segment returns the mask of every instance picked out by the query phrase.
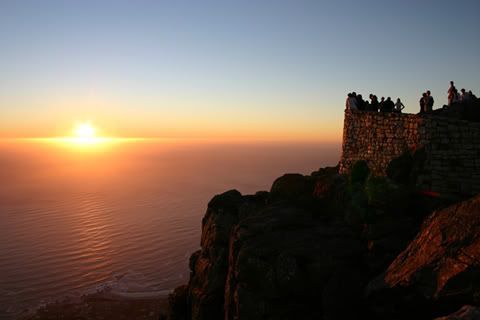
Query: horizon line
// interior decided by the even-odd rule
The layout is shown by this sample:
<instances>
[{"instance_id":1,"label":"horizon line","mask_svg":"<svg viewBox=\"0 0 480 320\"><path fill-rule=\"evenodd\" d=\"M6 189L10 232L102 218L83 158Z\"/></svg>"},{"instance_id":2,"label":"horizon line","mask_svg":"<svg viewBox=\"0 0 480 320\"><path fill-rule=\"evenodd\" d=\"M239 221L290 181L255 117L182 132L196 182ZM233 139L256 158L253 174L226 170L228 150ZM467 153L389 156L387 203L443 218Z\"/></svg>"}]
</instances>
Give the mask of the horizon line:
<instances>
[{"instance_id":1,"label":"horizon line","mask_svg":"<svg viewBox=\"0 0 480 320\"><path fill-rule=\"evenodd\" d=\"M176 142L242 142L298 142L321 143L327 143L332 144L341 143L341 139L337 140L312 138L302 138L296 137L288 138L284 137L276 138L252 137L218 138L214 137L135 137L113 136L103 136L99 137L88 138L92 141L101 142L139 142L143 141L147 142L151 141ZM81 138L73 136L48 136L46 137L0 137L0 142L16 141L33 142L52 142L59 141L57 142L79 141L83 139Z\"/></svg>"}]
</instances>

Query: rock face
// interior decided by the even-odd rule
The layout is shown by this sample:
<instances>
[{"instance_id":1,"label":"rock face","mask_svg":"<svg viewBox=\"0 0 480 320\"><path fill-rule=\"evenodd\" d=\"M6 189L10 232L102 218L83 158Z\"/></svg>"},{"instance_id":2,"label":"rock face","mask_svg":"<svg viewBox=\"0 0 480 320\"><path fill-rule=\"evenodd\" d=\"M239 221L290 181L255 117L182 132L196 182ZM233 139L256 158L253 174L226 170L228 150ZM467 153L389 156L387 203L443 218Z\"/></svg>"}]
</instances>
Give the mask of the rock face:
<instances>
[{"instance_id":1,"label":"rock face","mask_svg":"<svg viewBox=\"0 0 480 320\"><path fill-rule=\"evenodd\" d=\"M191 275L187 288L179 287L170 297L170 319L291 319L301 315L304 319L341 319L359 314L362 291L367 279L363 270L366 266L362 260L366 253L366 246L357 233L340 218L335 218L323 212L322 208L331 205L329 199L342 184L336 168L322 170L311 176L287 174L274 181L270 193L263 192L250 196L244 196L234 190L215 196L210 202L202 224L201 249L193 254L190 261ZM177 306L187 305L184 313ZM344 304L359 307L345 309Z\"/></svg>"},{"instance_id":2,"label":"rock face","mask_svg":"<svg viewBox=\"0 0 480 320\"><path fill-rule=\"evenodd\" d=\"M191 276L188 285L177 288L170 296L169 320L195 320L318 319L331 320L367 318L374 319L429 319L450 314L464 305L474 305L480 303L480 196L445 208L445 201L438 199L434 201L412 191L409 179L402 179L400 173L406 168L412 173L412 166L406 166L402 163L391 165L392 178L374 177L364 161L356 165L349 176L338 174L338 168L324 168L309 175L287 174L274 181L270 192L259 192L254 195L242 195L235 189L216 196L211 200L202 222L201 249L192 255L190 261ZM425 210L440 207L444 207L429 215Z\"/></svg>"},{"instance_id":3,"label":"rock face","mask_svg":"<svg viewBox=\"0 0 480 320\"><path fill-rule=\"evenodd\" d=\"M232 229L238 221L239 213L239 208L243 201L242 195L237 190L231 190L221 195L215 196L210 202L202 223L201 249L193 254L190 259L191 275L189 285L188 302L191 308L188 313L192 319L204 320L211 319L223 319L224 294L228 268L229 240Z\"/></svg>"},{"instance_id":4,"label":"rock face","mask_svg":"<svg viewBox=\"0 0 480 320\"><path fill-rule=\"evenodd\" d=\"M346 225L323 225L311 212L293 207L278 204L270 205L242 220L233 232L230 243L229 267L225 295L225 319L293 319L300 315L307 319L329 314L329 319L340 319L350 315L352 310L343 308L339 302L355 305L357 296L362 287L363 280L357 270L363 268L357 264L361 259L363 249L353 232Z\"/></svg>"},{"instance_id":5,"label":"rock face","mask_svg":"<svg viewBox=\"0 0 480 320\"><path fill-rule=\"evenodd\" d=\"M421 310L426 314L443 313L456 310L464 304L478 303L480 291L480 196L435 212L425 220L419 233L406 249L395 259L382 276L369 283L368 291L374 304L385 309L380 311L390 315L398 313L402 310Z\"/></svg>"}]
</instances>

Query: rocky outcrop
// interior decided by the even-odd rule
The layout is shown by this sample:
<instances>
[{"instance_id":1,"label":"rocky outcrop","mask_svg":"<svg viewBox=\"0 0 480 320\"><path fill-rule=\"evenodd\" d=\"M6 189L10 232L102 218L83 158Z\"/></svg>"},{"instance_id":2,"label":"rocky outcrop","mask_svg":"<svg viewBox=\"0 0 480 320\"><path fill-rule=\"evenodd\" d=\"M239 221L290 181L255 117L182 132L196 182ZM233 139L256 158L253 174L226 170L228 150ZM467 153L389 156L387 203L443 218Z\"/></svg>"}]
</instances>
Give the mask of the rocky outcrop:
<instances>
[{"instance_id":1,"label":"rocky outcrop","mask_svg":"<svg viewBox=\"0 0 480 320\"><path fill-rule=\"evenodd\" d=\"M406 249L393 261L384 274L370 283L368 287L368 292L372 304L376 306L378 312L386 316L391 316L404 312L419 311L426 315L435 314L441 315L449 311L452 312L465 304L479 303L480 294L480 195L474 198L435 212L425 220L419 233Z\"/></svg>"},{"instance_id":2,"label":"rocky outcrop","mask_svg":"<svg viewBox=\"0 0 480 320\"><path fill-rule=\"evenodd\" d=\"M223 319L224 294L228 268L229 240L232 229L238 221L239 215L239 208L243 201L242 195L237 190L231 190L221 195L215 196L210 202L206 213L202 221L202 226L201 249L193 254L190 259L190 266L191 272L190 281L188 287L188 298L187 298L189 309L187 313L192 319L205 320Z\"/></svg>"},{"instance_id":3,"label":"rocky outcrop","mask_svg":"<svg viewBox=\"0 0 480 320\"><path fill-rule=\"evenodd\" d=\"M320 170L309 176L287 174L277 179L273 184L270 192L261 192L251 196L244 196L234 190L215 196L209 204L202 225L201 249L193 254L190 260L191 276L187 288L179 287L171 296L170 319L291 319L301 315L306 319L311 318L340 319L358 314L361 307L360 297L366 281L363 258L366 254L366 244L341 216L335 216L325 210L331 206L339 190L345 189L345 180L338 175L336 168ZM186 310L183 314L178 306L186 305ZM343 308L346 303L359 308Z\"/></svg>"},{"instance_id":4,"label":"rocky outcrop","mask_svg":"<svg viewBox=\"0 0 480 320\"><path fill-rule=\"evenodd\" d=\"M402 160L390 166L391 178L372 175L366 162L356 163L348 176L338 174L338 168L324 168L309 175L287 174L274 181L270 192L260 192L253 195L243 195L234 190L215 196L210 202L202 224L201 249L192 255L190 261L191 276L188 285L176 289L170 297L170 320L312 319L332 320L365 318L378 319L428 319L449 314L466 304L474 305L479 302L480 275L478 271L480 248L480 197L428 214L432 208L443 208L450 200L440 198L434 200L412 189L411 179L402 179L403 172L415 172L415 162Z\"/></svg>"},{"instance_id":5,"label":"rocky outcrop","mask_svg":"<svg viewBox=\"0 0 480 320\"><path fill-rule=\"evenodd\" d=\"M358 304L357 297L365 280L361 276L361 260L363 248L353 232L343 223L324 224L309 211L286 205L272 204L242 220L233 232L230 242L229 266L225 296L225 319L294 319L301 315L305 319L312 319L324 316L329 319L339 319L353 315L352 310L343 308L343 303L350 305Z\"/></svg>"}]
</instances>

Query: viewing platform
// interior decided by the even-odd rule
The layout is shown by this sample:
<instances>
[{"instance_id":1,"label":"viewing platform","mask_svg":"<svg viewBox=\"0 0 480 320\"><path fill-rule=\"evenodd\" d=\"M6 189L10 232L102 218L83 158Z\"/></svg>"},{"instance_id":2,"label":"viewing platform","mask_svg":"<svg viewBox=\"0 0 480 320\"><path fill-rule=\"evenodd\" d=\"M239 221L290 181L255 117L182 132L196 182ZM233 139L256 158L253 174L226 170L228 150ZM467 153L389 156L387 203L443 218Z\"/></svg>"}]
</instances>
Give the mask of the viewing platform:
<instances>
[{"instance_id":1,"label":"viewing platform","mask_svg":"<svg viewBox=\"0 0 480 320\"><path fill-rule=\"evenodd\" d=\"M340 173L348 173L352 165L359 160L366 160L372 173L379 176L385 176L389 162L407 152L421 152L421 160L420 173L416 182L419 189L442 193L476 194L480 192L480 123L432 114L411 114L353 111L347 110L345 113L343 135L342 152L340 163Z\"/></svg>"}]
</instances>

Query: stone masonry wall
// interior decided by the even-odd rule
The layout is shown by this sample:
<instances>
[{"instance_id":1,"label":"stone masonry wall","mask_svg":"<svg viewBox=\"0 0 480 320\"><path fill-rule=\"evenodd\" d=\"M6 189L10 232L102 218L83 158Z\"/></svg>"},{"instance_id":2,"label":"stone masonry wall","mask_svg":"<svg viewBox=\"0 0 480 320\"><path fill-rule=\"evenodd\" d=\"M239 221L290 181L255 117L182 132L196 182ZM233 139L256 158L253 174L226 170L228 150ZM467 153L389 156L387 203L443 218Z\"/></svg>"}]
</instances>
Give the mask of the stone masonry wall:
<instances>
[{"instance_id":1,"label":"stone masonry wall","mask_svg":"<svg viewBox=\"0 0 480 320\"><path fill-rule=\"evenodd\" d=\"M342 155L340 163L340 173L348 173L352 164L359 160L366 160L370 168L375 175L384 175L389 162L406 151L425 147L426 158L424 171L420 176L417 182L419 188L426 190L444 193L453 193L472 194L480 192L480 123L476 123L467 121L429 115L423 115L346 111L345 115L343 136Z\"/></svg>"}]
</instances>

